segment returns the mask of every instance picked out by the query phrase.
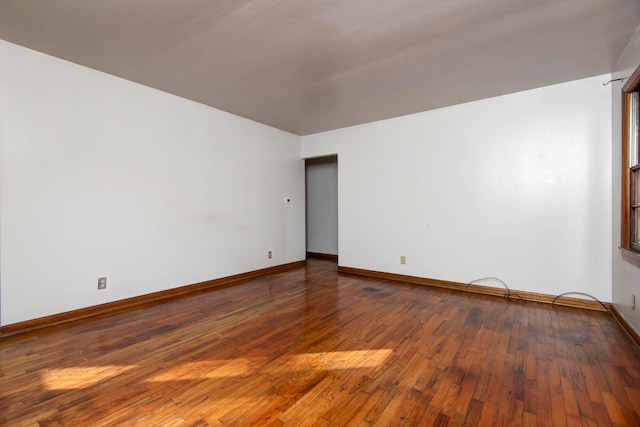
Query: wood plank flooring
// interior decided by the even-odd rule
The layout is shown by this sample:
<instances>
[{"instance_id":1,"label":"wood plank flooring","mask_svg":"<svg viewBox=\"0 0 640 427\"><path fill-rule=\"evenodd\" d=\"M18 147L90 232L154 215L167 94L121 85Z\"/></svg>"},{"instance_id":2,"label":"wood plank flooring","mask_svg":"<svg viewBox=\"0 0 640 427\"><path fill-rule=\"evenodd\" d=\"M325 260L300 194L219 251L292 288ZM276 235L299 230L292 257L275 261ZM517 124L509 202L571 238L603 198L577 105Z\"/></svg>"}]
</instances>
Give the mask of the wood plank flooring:
<instances>
[{"instance_id":1,"label":"wood plank flooring","mask_svg":"<svg viewBox=\"0 0 640 427\"><path fill-rule=\"evenodd\" d=\"M298 426L435 425L640 426L640 352L607 313L532 303L523 304L492 297L336 273L334 262L311 259L306 267L122 313L108 315L5 339L0 344L0 425L48 426L175 425L202 426L239 425Z\"/></svg>"}]
</instances>

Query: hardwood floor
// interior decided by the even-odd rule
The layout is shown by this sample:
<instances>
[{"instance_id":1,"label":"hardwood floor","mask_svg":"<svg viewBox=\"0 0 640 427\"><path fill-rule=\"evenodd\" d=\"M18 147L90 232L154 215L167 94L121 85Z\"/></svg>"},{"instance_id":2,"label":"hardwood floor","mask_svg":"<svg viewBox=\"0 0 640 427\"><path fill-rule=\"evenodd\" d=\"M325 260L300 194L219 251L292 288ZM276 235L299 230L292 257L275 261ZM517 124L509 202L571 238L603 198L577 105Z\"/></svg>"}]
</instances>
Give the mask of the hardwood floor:
<instances>
[{"instance_id":1,"label":"hardwood floor","mask_svg":"<svg viewBox=\"0 0 640 427\"><path fill-rule=\"evenodd\" d=\"M411 284L337 274L334 262L311 259L309 266L122 313L107 315L4 339L0 344L0 424L5 425L79 426L90 425L323 425L549 425L640 426L640 352L607 313L533 303L522 304L495 297L469 294Z\"/></svg>"}]
</instances>

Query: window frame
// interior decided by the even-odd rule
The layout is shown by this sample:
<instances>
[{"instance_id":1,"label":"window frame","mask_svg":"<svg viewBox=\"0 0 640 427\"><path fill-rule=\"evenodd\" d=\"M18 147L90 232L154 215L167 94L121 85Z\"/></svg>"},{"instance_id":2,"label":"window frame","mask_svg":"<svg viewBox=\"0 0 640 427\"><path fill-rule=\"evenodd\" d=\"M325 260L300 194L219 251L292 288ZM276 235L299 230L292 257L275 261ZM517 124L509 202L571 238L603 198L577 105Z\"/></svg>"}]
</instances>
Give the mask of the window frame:
<instances>
[{"instance_id":1,"label":"window frame","mask_svg":"<svg viewBox=\"0 0 640 427\"><path fill-rule=\"evenodd\" d=\"M635 187L638 183L638 178L632 183L632 176L640 173L640 118L640 102L636 101L636 108L633 110L633 92L640 93L640 65L630 77L622 89L622 165L621 170L622 186L621 197L622 201L621 222L621 249L624 260L640 268L640 233L637 216L640 215L640 200L635 200L638 196L638 192ZM635 144L634 152L637 157L631 165L631 144ZM632 123L635 119L635 137L632 133Z\"/></svg>"}]
</instances>

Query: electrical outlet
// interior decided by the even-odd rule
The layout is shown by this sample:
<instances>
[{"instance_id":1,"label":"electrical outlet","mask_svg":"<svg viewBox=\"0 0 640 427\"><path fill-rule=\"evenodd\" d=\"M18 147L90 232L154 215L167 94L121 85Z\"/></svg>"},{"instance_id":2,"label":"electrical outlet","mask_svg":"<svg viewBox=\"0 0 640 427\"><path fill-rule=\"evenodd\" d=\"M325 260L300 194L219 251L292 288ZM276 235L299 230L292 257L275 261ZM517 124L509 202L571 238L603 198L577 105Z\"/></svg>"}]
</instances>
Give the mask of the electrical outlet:
<instances>
[{"instance_id":1,"label":"electrical outlet","mask_svg":"<svg viewBox=\"0 0 640 427\"><path fill-rule=\"evenodd\" d=\"M268 258L271 259L272 257L272 251L268 251Z\"/></svg>"},{"instance_id":2,"label":"electrical outlet","mask_svg":"<svg viewBox=\"0 0 640 427\"><path fill-rule=\"evenodd\" d=\"M400 259L400 263L402 264L406 264L406 258L405 256L401 256Z\"/></svg>"},{"instance_id":3,"label":"electrical outlet","mask_svg":"<svg viewBox=\"0 0 640 427\"><path fill-rule=\"evenodd\" d=\"M632 310L635 310L636 302L636 296L633 294L632 293L631 306Z\"/></svg>"},{"instance_id":4,"label":"electrical outlet","mask_svg":"<svg viewBox=\"0 0 640 427\"><path fill-rule=\"evenodd\" d=\"M99 278L98 279L98 288L99 290L106 289L107 283L107 277L101 277Z\"/></svg>"}]
</instances>

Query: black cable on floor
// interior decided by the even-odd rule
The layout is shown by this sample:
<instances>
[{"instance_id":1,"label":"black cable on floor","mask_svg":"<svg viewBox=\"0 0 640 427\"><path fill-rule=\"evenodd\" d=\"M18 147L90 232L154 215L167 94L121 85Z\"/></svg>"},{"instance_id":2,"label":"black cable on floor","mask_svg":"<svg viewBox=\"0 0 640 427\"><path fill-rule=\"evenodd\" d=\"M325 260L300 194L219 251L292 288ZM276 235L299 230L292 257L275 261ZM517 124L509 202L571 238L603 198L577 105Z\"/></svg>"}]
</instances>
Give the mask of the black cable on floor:
<instances>
[{"instance_id":1,"label":"black cable on floor","mask_svg":"<svg viewBox=\"0 0 640 427\"><path fill-rule=\"evenodd\" d=\"M483 281L491 280L500 282L504 286L507 291L507 293L503 295L506 300L510 301L514 300L521 303L526 304L527 302L522 296L514 292L512 293L510 289L505 282L498 278L490 276L491 277L486 277L473 280L467 284L465 290L469 290L468 289L470 285L478 282Z\"/></svg>"},{"instance_id":2,"label":"black cable on floor","mask_svg":"<svg viewBox=\"0 0 640 427\"><path fill-rule=\"evenodd\" d=\"M609 312L609 309L605 304L595 297L589 294L581 292L573 291L569 291L571 292L566 292L558 295L552 300L551 304L553 305L556 301L558 299L566 295L571 294L577 294L589 297L601 304L605 311Z\"/></svg>"}]
</instances>

